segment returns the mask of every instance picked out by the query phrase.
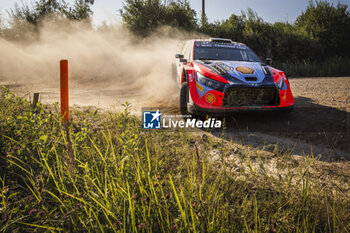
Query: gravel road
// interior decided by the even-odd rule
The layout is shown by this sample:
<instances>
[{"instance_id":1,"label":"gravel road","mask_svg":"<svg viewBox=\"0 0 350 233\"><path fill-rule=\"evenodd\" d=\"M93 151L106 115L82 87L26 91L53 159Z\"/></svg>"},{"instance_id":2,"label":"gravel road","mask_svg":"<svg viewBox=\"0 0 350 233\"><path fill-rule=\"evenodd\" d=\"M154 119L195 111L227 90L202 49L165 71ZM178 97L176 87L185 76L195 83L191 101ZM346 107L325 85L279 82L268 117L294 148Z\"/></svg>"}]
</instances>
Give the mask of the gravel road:
<instances>
[{"instance_id":1,"label":"gravel road","mask_svg":"<svg viewBox=\"0 0 350 233\"><path fill-rule=\"evenodd\" d=\"M267 147L272 144L274 150L276 144L292 153L303 154L308 154L312 153L316 156L318 155L327 160L342 159L350 160L350 131L349 124L350 120L349 116L350 106L350 77L314 77L310 78L289 78L293 95L295 98L295 107L293 112L287 114L273 113L259 113L239 114L229 117L226 131L228 136L254 146L262 146Z\"/></svg>"},{"instance_id":2,"label":"gravel road","mask_svg":"<svg viewBox=\"0 0 350 233\"><path fill-rule=\"evenodd\" d=\"M328 160L339 159L345 159L350 160L350 130L349 126L350 96L350 77L314 77L310 78L289 78L295 101L294 111L288 114L272 113L247 113L231 115L226 118L225 137L242 143L276 150L276 145L295 154L303 154L308 155L312 153ZM70 104L80 106L94 106L104 109L119 109L121 104L129 100L133 105L132 111L136 114L140 114L142 107L162 107L167 106L173 112L178 113L178 103L173 98L169 102L165 99L161 102L156 99L148 103L144 100L137 90L129 89L114 85L84 85L80 86L73 83L70 87ZM58 84L48 86L44 84L27 84L3 82L0 81L0 85L5 85L17 94L31 96L33 92L39 92L41 102L46 103L59 102ZM222 136L222 132L215 131L213 135Z\"/></svg>"}]
</instances>

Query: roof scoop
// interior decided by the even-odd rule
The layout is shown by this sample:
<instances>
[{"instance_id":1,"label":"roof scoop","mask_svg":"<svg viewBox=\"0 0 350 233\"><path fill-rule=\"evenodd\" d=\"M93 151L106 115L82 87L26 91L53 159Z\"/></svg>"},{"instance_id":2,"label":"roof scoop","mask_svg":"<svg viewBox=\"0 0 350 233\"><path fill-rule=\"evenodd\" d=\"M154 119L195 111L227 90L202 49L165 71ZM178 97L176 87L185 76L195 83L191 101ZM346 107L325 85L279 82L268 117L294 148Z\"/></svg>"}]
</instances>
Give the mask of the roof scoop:
<instances>
[{"instance_id":1,"label":"roof scoop","mask_svg":"<svg viewBox=\"0 0 350 233\"><path fill-rule=\"evenodd\" d=\"M222 38L210 38L210 41L213 42L228 43L232 43L234 42L230 39Z\"/></svg>"}]
</instances>

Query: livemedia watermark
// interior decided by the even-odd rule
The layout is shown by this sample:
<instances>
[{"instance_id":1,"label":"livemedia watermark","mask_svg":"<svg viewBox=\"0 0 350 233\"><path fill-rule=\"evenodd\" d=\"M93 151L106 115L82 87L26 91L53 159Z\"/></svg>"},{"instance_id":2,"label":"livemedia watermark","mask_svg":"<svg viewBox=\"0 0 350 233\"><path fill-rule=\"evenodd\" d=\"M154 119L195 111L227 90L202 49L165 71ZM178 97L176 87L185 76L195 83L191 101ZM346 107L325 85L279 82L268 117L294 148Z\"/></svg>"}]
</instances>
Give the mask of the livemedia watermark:
<instances>
[{"instance_id":1,"label":"livemedia watermark","mask_svg":"<svg viewBox=\"0 0 350 233\"><path fill-rule=\"evenodd\" d=\"M204 119L199 119L191 115L173 114L164 113L159 109L152 110L142 110L142 117L143 129L178 129L176 128L183 129L218 129L222 128L222 120L211 117Z\"/></svg>"}]
</instances>

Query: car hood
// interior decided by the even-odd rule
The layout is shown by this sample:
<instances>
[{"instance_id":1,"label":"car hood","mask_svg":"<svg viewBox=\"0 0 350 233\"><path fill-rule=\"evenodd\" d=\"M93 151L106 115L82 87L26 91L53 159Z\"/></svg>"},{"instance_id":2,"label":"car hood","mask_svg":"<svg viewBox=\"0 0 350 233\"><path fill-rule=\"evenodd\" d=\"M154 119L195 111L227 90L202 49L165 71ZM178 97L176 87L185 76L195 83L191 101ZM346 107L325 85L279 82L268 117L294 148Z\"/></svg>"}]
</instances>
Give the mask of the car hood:
<instances>
[{"instance_id":1,"label":"car hood","mask_svg":"<svg viewBox=\"0 0 350 233\"><path fill-rule=\"evenodd\" d=\"M202 65L200 70L197 71L202 72L213 72L218 74L222 77L226 79L230 84L236 84L234 83L245 84L255 86L259 85L267 81L271 81L272 77L270 69L265 65L259 62L253 62L231 61L212 61L206 60L208 61L196 61L195 63ZM266 69L266 67L268 72L267 73L263 70Z\"/></svg>"}]
</instances>

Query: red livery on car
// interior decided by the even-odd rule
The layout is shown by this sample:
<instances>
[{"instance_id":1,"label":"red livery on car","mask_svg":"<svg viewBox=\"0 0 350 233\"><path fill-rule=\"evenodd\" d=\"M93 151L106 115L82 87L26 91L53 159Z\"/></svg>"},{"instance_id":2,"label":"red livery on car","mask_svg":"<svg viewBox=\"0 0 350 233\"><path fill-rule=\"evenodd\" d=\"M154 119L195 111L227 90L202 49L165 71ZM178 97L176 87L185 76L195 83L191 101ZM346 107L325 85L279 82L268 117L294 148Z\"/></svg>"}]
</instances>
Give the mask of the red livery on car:
<instances>
[{"instance_id":1,"label":"red livery on car","mask_svg":"<svg viewBox=\"0 0 350 233\"><path fill-rule=\"evenodd\" d=\"M228 39L212 38L208 40L190 40L185 43L181 54L177 54L176 66L177 80L180 87L180 105L182 113L190 113L198 115L220 113L249 110L272 110L277 109L290 110L294 105L294 99L290 87L289 82L284 72L269 66L258 57L252 50L242 43L233 42ZM267 62L272 59L266 59Z\"/></svg>"}]
</instances>

